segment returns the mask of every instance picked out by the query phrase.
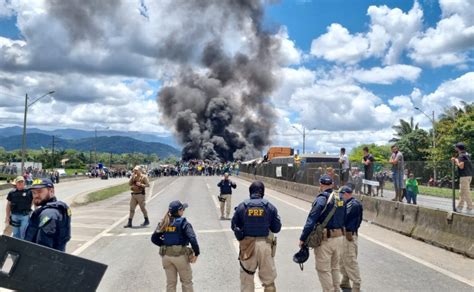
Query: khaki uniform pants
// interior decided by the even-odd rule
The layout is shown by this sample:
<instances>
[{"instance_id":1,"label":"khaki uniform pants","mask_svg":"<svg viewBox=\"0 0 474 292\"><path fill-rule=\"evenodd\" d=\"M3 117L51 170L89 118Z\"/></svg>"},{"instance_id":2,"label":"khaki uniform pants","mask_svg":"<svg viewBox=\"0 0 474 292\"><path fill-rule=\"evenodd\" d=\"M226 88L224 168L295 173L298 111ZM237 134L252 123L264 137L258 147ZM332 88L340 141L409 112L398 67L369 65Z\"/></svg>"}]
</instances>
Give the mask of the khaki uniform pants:
<instances>
[{"instance_id":1,"label":"khaki uniform pants","mask_svg":"<svg viewBox=\"0 0 474 292\"><path fill-rule=\"evenodd\" d=\"M225 199L225 201L220 203L221 216L224 216L224 210L225 208L226 217L228 218L230 217L231 207L231 201L232 195L227 194L225 195L221 195L221 197Z\"/></svg>"},{"instance_id":2,"label":"khaki uniform pants","mask_svg":"<svg viewBox=\"0 0 474 292\"><path fill-rule=\"evenodd\" d=\"M139 194L133 194L132 196L131 194L130 206L130 210L129 219L133 219L135 212L136 206L139 205L142 212L145 218L149 217L148 216L147 211L145 207L146 204L145 195Z\"/></svg>"},{"instance_id":3,"label":"khaki uniform pants","mask_svg":"<svg viewBox=\"0 0 474 292\"><path fill-rule=\"evenodd\" d=\"M340 291L340 271L339 273L340 265L340 261L342 250L343 241L343 237L341 236L339 237L331 238L322 241L321 245L314 250L315 257L316 261L316 268L321 285L324 292Z\"/></svg>"},{"instance_id":4,"label":"khaki uniform pants","mask_svg":"<svg viewBox=\"0 0 474 292\"><path fill-rule=\"evenodd\" d=\"M470 185L472 178L471 176L466 176L464 177L460 177L460 200L458 205L458 209L462 209L464 206L464 202L466 202L467 207L470 211L473 207L471 195L470 190Z\"/></svg>"},{"instance_id":5,"label":"khaki uniform pants","mask_svg":"<svg viewBox=\"0 0 474 292\"><path fill-rule=\"evenodd\" d=\"M272 255L271 244L266 241L266 239L258 239L255 243L255 250L253 255L247 260L241 262L245 269L252 271L256 271L258 266L258 275L264 287L264 292L271 292L276 291L275 287L274 282L277 276L275 264ZM251 292L255 291L254 279L254 275L250 275L241 268L240 274L241 286L241 292Z\"/></svg>"},{"instance_id":6,"label":"khaki uniform pants","mask_svg":"<svg viewBox=\"0 0 474 292\"><path fill-rule=\"evenodd\" d=\"M353 241L349 241L344 236L343 243L343 249L341 265L341 273L343 277L343 282L347 282L349 278L353 283L353 288L360 288L361 282L359 267L357 260L358 250L358 239L357 235L353 235Z\"/></svg>"},{"instance_id":7,"label":"khaki uniform pants","mask_svg":"<svg viewBox=\"0 0 474 292\"><path fill-rule=\"evenodd\" d=\"M180 282L181 282L183 292L193 292L192 272L191 265L187 256L186 255L176 256L168 256L166 255L162 257L162 264L165 271L167 280L166 289L167 292L176 292L177 288L177 277L179 273Z\"/></svg>"}]
</instances>

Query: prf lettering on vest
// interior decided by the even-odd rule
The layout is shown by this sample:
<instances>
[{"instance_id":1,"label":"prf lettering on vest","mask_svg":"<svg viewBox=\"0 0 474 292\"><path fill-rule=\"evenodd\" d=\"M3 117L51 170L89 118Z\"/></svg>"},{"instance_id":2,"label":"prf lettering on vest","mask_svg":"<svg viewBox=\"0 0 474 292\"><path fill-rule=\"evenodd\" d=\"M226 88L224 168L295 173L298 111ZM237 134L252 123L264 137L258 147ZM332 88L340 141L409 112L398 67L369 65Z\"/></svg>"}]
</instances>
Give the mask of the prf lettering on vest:
<instances>
[{"instance_id":1,"label":"prf lettering on vest","mask_svg":"<svg viewBox=\"0 0 474 292\"><path fill-rule=\"evenodd\" d=\"M176 232L176 227L174 226L168 226L167 228L166 226L165 232Z\"/></svg>"},{"instance_id":2,"label":"prf lettering on vest","mask_svg":"<svg viewBox=\"0 0 474 292\"><path fill-rule=\"evenodd\" d=\"M260 217L264 216L264 209L262 208L251 208L253 209L248 209L248 216Z\"/></svg>"}]
</instances>

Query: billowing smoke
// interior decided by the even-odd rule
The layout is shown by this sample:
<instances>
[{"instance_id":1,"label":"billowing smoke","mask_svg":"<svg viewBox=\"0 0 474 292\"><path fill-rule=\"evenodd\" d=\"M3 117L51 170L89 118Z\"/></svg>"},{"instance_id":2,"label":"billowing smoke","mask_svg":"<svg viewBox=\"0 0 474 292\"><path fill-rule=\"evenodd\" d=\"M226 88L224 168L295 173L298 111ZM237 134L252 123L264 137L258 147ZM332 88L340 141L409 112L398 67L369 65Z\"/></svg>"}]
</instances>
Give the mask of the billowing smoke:
<instances>
[{"instance_id":1,"label":"billowing smoke","mask_svg":"<svg viewBox=\"0 0 474 292\"><path fill-rule=\"evenodd\" d=\"M183 51L174 34L164 41L167 52L180 52L172 56L173 61L179 64L177 72L162 88L158 95L159 106L164 123L173 128L179 140L183 145L182 159L219 159L223 160L242 159L258 156L263 147L270 143L270 133L275 123L275 114L268 98L275 86L274 72L277 67L277 54L280 44L277 38L262 29L263 7L262 0L200 0L196 1L180 0L175 2L177 9L187 9L184 13L190 17L183 26L183 33L187 35L190 42L204 43L199 53L197 65L189 63L196 51ZM212 33L207 34L192 27L198 27L202 20L198 11L213 11L215 17L221 19L208 28ZM235 40L237 48L229 48L227 34L230 28L239 39ZM196 33L191 35L186 27Z\"/></svg>"}]
</instances>

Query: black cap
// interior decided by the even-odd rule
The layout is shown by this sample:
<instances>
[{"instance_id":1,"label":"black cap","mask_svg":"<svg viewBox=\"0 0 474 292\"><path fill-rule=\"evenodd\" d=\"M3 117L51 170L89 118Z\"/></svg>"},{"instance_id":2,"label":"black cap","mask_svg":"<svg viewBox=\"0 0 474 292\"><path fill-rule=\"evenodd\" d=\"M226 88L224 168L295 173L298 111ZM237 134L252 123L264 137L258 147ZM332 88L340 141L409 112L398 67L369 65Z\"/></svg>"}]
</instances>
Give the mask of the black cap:
<instances>
[{"instance_id":1,"label":"black cap","mask_svg":"<svg viewBox=\"0 0 474 292\"><path fill-rule=\"evenodd\" d=\"M353 191L351 187L347 186L344 186L340 189L339 193L352 193Z\"/></svg>"},{"instance_id":2,"label":"black cap","mask_svg":"<svg viewBox=\"0 0 474 292\"><path fill-rule=\"evenodd\" d=\"M459 149L461 150L465 150L465 144L461 142L459 142L454 145L454 146Z\"/></svg>"},{"instance_id":3,"label":"black cap","mask_svg":"<svg viewBox=\"0 0 474 292\"><path fill-rule=\"evenodd\" d=\"M179 200L175 200L177 201L172 201L169 205L169 212L172 214L174 214L178 212L178 211L182 209L186 209L188 206L188 204L180 202Z\"/></svg>"},{"instance_id":4,"label":"black cap","mask_svg":"<svg viewBox=\"0 0 474 292\"><path fill-rule=\"evenodd\" d=\"M327 185L332 185L333 183L333 182L332 178L328 175L324 175L320 177L320 184Z\"/></svg>"},{"instance_id":5,"label":"black cap","mask_svg":"<svg viewBox=\"0 0 474 292\"><path fill-rule=\"evenodd\" d=\"M35 179L29 189L33 189L50 188L54 188L54 184L53 183L50 179L45 178L43 179Z\"/></svg>"},{"instance_id":6,"label":"black cap","mask_svg":"<svg viewBox=\"0 0 474 292\"><path fill-rule=\"evenodd\" d=\"M265 187L262 181L256 181L252 183L249 188L249 192L251 195L254 194L259 194L263 196L265 191Z\"/></svg>"}]
</instances>

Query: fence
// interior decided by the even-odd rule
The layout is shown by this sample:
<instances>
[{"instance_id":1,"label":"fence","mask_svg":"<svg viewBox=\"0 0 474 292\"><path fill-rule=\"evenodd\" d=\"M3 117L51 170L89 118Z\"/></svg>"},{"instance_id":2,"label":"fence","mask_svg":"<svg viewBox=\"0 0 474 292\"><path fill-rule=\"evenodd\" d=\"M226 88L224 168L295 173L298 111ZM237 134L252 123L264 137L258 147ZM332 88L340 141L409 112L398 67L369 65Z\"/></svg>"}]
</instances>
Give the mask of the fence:
<instances>
[{"instance_id":1,"label":"fence","mask_svg":"<svg viewBox=\"0 0 474 292\"><path fill-rule=\"evenodd\" d=\"M333 177L336 185L340 187L341 181L341 165L336 162L308 163L301 161L285 164L263 163L245 164L241 165L241 171L246 173L299 183L313 185L319 185L319 178L324 174L328 174ZM455 189L459 187L458 183L457 170L454 170L452 161L440 161L436 163L423 161L405 161L405 174L413 173L419 184L428 186L448 188L452 188L452 179L454 174ZM375 162L373 168L373 175L372 180L377 181L382 185L388 181L392 181L392 175L391 164L387 162ZM364 165L360 162L351 162L351 168L349 176L349 181L361 181L364 177Z\"/></svg>"}]
</instances>

